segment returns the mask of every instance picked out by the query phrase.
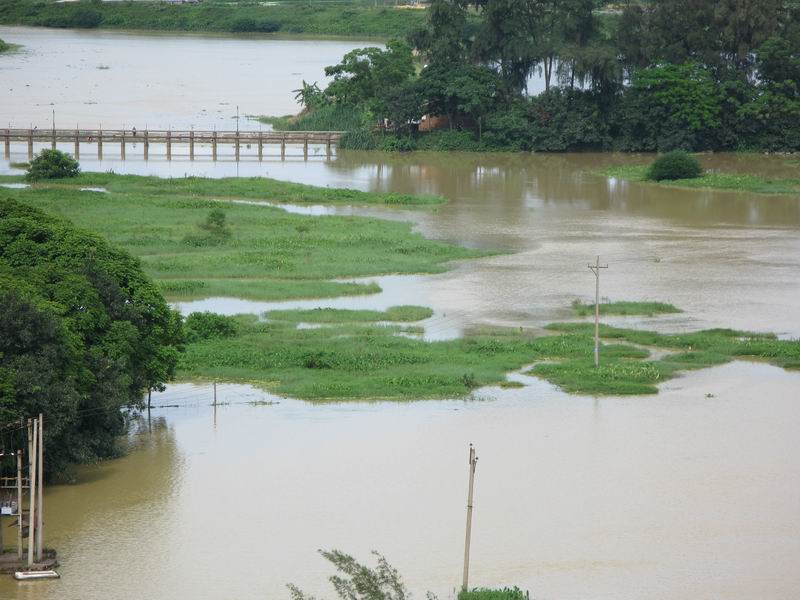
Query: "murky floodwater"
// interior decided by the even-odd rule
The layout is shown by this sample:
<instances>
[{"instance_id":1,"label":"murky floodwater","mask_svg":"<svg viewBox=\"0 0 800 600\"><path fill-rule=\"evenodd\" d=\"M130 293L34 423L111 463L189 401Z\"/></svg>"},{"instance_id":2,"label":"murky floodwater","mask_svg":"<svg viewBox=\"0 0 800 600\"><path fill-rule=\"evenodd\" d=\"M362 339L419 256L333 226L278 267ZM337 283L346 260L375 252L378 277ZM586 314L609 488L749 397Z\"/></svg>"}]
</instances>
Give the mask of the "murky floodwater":
<instances>
[{"instance_id":1,"label":"murky floodwater","mask_svg":"<svg viewBox=\"0 0 800 600\"><path fill-rule=\"evenodd\" d=\"M48 494L47 539L62 554L62 581L19 584L0 579L0 596L40 600L284 598L286 581L321 593L329 570L314 549L338 547L365 557L372 547L386 553L418 595L427 588L446 596L460 580L466 481L466 443L476 442L479 455L471 580L477 585L518 584L540 599L795 599L800 582L800 441L800 375L762 364L739 362L686 375L663 385L657 397L596 399L567 395L536 379L514 374L527 388L481 390L473 401L310 405L240 386L220 386L220 400L232 403L211 411L209 387L175 384L156 402L189 406L156 410L126 458L83 471L80 485L53 487ZM617 322L673 330L728 326L800 336L800 198L658 188L595 177L589 171L614 162L650 158L611 155L381 155L342 153L328 162L322 158L232 162L142 160L130 151L127 161L82 159L84 169L172 175L262 175L322 185L443 194L450 202L434 211L338 208L331 212L410 220L425 235L507 253L462 264L439 276L381 277L382 295L296 304L380 308L407 302L434 307L427 335L447 337L480 322L536 327L569 316L569 301L592 298L594 278L585 266L598 254L611 267L602 273L604 297L671 301L687 312L657 319L621 319ZM151 97L108 98L109 118L133 112L146 122L195 116L216 97L207 89L206 74L220 53L233 58L277 43L288 44L283 60L265 60L258 77L270 94L254 95L255 113L291 112L294 71L313 81L343 51L313 42L283 42L0 29L0 37L19 44L31 38L44 54L60 51L65 64L77 63L99 39L116 57L158 44L180 46L198 68L167 60L158 74L147 71ZM708 168L800 176L797 166L780 157L717 155L703 158ZM278 304L215 299L181 304L182 310L265 311ZM230 61L225 102L253 91L249 67ZM66 89L92 88L115 68L81 68ZM35 94L0 98L0 110L18 113L48 97L39 89ZM78 120L93 115L94 105L70 104ZM314 68L294 67L305 56L314 56ZM279 404L252 406L251 400L278 400ZM170 84L183 76L184 90ZM64 47L64 37L82 42Z\"/></svg>"}]
</instances>

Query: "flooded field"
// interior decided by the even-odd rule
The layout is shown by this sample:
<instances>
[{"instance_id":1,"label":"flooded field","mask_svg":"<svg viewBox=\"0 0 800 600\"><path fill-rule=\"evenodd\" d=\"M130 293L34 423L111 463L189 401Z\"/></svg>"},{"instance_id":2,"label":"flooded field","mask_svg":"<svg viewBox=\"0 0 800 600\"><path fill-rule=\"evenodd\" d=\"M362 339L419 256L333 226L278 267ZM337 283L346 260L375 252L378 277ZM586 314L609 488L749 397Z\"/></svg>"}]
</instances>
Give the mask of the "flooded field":
<instances>
[{"instance_id":1,"label":"flooded field","mask_svg":"<svg viewBox=\"0 0 800 600\"><path fill-rule=\"evenodd\" d=\"M315 405L273 396L246 386L219 385L220 407L213 411L209 385L175 384L153 399L161 407L139 423L126 458L81 470L78 485L52 487L47 494L46 543L60 550L62 581L19 584L0 578L0 597L39 600L285 598L287 581L325 597L328 568L315 549L339 548L367 559L369 549L381 550L402 573L418 599L428 589L447 599L460 580L469 441L479 448L471 579L475 585L519 585L537 599L794 599L800 582L800 443L795 432L800 418L800 374L748 361L687 374L662 386L659 396L599 399L568 395L534 378L512 375L527 387L482 389L470 400ZM536 327L570 316L570 301L592 299L594 278L586 266L597 254L610 268L603 273L602 295L613 300L669 301L686 312L659 318L617 318L613 322L671 331L718 327L771 331L792 339L800 335L800 198L656 187L607 179L591 173L607 164L651 158L606 154L536 155L462 155L341 153L328 161L321 157L234 161L143 160L131 151L127 160L92 161L87 150L83 169L164 175L262 175L306 183L372 190L442 194L450 202L433 211L317 207L319 214L359 214L412 221L425 236L504 252L494 257L460 263L439 276L378 277L382 294L290 304L380 309L402 303L429 305L436 313L426 324L428 337L451 337L478 323ZM183 88L170 85L186 63L168 62L150 82L150 95L100 107L111 121L135 111L138 121L195 124L206 104L240 101L240 110L276 114L294 111L291 91L301 79L320 80L322 68L359 43L156 37L163 53L184 45L198 68L186 70ZM35 62L78 36L60 60L87 65L76 71L76 89L97 85L115 69L99 70L84 53L99 43L124 56L150 36L0 28L0 38L34 48L25 60ZM800 171L783 156L723 155L703 156L705 168L783 175ZM280 43L287 60L265 60L256 79L249 62L232 68L224 96L204 86L219 55L272 53ZM180 303L181 311L262 312L279 305L227 298ZM0 111L44 123L52 107L30 107L31 98L47 97L40 89L0 99ZM95 106L73 102L55 106L81 121L94 115ZM22 146L0 168L12 173L9 162L24 159ZM230 104L204 125L232 117Z\"/></svg>"}]
</instances>

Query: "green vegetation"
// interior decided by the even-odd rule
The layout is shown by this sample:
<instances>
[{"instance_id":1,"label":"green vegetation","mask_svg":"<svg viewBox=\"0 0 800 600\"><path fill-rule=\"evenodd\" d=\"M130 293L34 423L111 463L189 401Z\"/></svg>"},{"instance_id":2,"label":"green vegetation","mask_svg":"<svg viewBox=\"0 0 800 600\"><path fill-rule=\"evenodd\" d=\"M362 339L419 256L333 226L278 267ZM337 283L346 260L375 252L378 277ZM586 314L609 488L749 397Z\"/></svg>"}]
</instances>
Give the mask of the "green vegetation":
<instances>
[{"instance_id":1,"label":"green vegetation","mask_svg":"<svg viewBox=\"0 0 800 600\"><path fill-rule=\"evenodd\" d=\"M723 329L710 330L684 334L665 335L653 332L618 328L602 325L600 332L602 338L616 342L626 342L644 346L677 350L657 361L630 361L620 357L622 349L631 347L617 344L604 345L601 351L601 367L595 368L589 355L565 356L561 362L540 364L533 367L531 373L552 382L568 392L600 394L644 394L657 392L656 385L674 376L679 371L697 369L723 364L737 358L750 358L764 360L786 369L800 369L800 341L778 340L773 334L761 334ZM562 335L587 340L591 337L594 325L589 323L563 323L547 326Z\"/></svg>"},{"instance_id":2,"label":"green vegetation","mask_svg":"<svg viewBox=\"0 0 800 600\"><path fill-rule=\"evenodd\" d=\"M650 166L647 172L647 178L654 181L689 179L698 178L703 174L703 170L698 160L690 154L684 151L676 150L659 156Z\"/></svg>"},{"instance_id":3,"label":"green vegetation","mask_svg":"<svg viewBox=\"0 0 800 600\"><path fill-rule=\"evenodd\" d=\"M728 3L719 9L715 0L666 0L650 3L626 3L620 14L600 16L593 0L489 0L473 3L432 0L425 26L411 32L404 41L390 41L385 49L365 48L346 53L341 62L325 69L333 79L323 91L306 83L298 96L308 113L302 118L312 127L314 113L333 112L328 106L347 107L354 120L365 123L349 130L360 133L343 139L342 148L378 147L388 149L558 151L600 149L632 151L735 150L800 151L800 4L794 0L767 0L756 3ZM435 116L449 134L436 136L420 131L423 116ZM535 72L544 74L545 90L532 98L525 93L528 79ZM737 28L735 23L749 23L746 29ZM421 56L417 64L412 48Z\"/></svg>"},{"instance_id":4,"label":"green vegetation","mask_svg":"<svg viewBox=\"0 0 800 600\"><path fill-rule=\"evenodd\" d=\"M521 589L516 587L512 588L494 589L481 588L468 591L461 591L458 595L458 600L525 600L526 596Z\"/></svg>"},{"instance_id":5,"label":"green vegetation","mask_svg":"<svg viewBox=\"0 0 800 600\"><path fill-rule=\"evenodd\" d=\"M658 302L643 302L622 301L618 302L610 302L600 303L599 308L600 315L643 315L650 316L660 314L680 313L682 311L671 304ZM594 303L583 303L577 300L570 305L578 316L583 316L594 315L595 311L595 307Z\"/></svg>"},{"instance_id":6,"label":"green vegetation","mask_svg":"<svg viewBox=\"0 0 800 600\"><path fill-rule=\"evenodd\" d=\"M272 321L281 321L293 323L303 322L310 323L337 323L360 322L377 322L381 321L396 322L410 322L423 320L432 316L434 311L426 307L416 306L394 306L385 311L320 308L307 310L278 310L266 312L266 317Z\"/></svg>"},{"instance_id":7,"label":"green vegetation","mask_svg":"<svg viewBox=\"0 0 800 600\"><path fill-rule=\"evenodd\" d=\"M27 181L35 181L53 179L72 178L77 177L80 173L79 163L69 155L56 149L43 149L30 163L25 177Z\"/></svg>"},{"instance_id":8,"label":"green vegetation","mask_svg":"<svg viewBox=\"0 0 800 600\"><path fill-rule=\"evenodd\" d=\"M88 0L72 3L45 3L32 0L0 0L0 23L65 28L95 28L114 29L207 32L239 32L304 34L361 37L402 37L424 22L425 11L380 6L376 7L373 2L287 2L267 3L252 1L230 3L219 0L206 0L198 4L173 4L149 1L137 2L101 3Z\"/></svg>"},{"instance_id":9,"label":"green vegetation","mask_svg":"<svg viewBox=\"0 0 800 600\"><path fill-rule=\"evenodd\" d=\"M378 287L330 280L398 273L432 273L446 270L448 261L485 255L481 252L426 239L412 232L411 224L356 217L312 217L288 213L275 207L219 201L224 197L251 198L338 203L344 201L389 202L396 198L407 202L426 201L410 196L377 194L297 185L262 179L165 179L90 173L67 180L37 183L26 189L6 190L9 196L67 218L102 235L141 259L143 269L158 282L161 291L171 298L229 296L271 300L375 292ZM103 194L80 192L80 187L103 187L110 192ZM15 177L2 177L0 181L17 181Z\"/></svg>"},{"instance_id":10,"label":"green vegetation","mask_svg":"<svg viewBox=\"0 0 800 600\"><path fill-rule=\"evenodd\" d=\"M52 476L70 462L89 462L116 454L116 436L124 431L125 419L121 408L140 405L143 391L161 388L173 376L182 339L180 316L169 307L134 257L112 246L98 236L75 228L72 224L10 199L0 199L0 392L0 422L8 423L42 412L46 420L46 472Z\"/></svg>"},{"instance_id":11,"label":"green vegetation","mask_svg":"<svg viewBox=\"0 0 800 600\"><path fill-rule=\"evenodd\" d=\"M54 186L60 184L71 187L102 187L113 193L130 194L146 194L152 196L174 196L215 199L243 199L270 202L304 204L377 204L393 206L425 206L443 203L444 199L440 196L366 192L343 188L325 188L258 177L224 178L214 179L197 177L167 178L92 172L82 174L73 180L50 183ZM17 176L0 176L0 182L21 181Z\"/></svg>"},{"instance_id":12,"label":"green vegetation","mask_svg":"<svg viewBox=\"0 0 800 600\"><path fill-rule=\"evenodd\" d=\"M759 175L706 172L701 176L696 178L672 180L658 183L660 185L666 184L679 187L730 190L769 194L800 194L800 179L776 178L769 178ZM649 167L641 165L620 165L606 168L597 172L598 175L645 183L658 184L648 179L648 171Z\"/></svg>"},{"instance_id":13,"label":"green vegetation","mask_svg":"<svg viewBox=\"0 0 800 600\"><path fill-rule=\"evenodd\" d=\"M0 39L0 53L8 51L12 49L12 45L5 42L4 40Z\"/></svg>"},{"instance_id":14,"label":"green vegetation","mask_svg":"<svg viewBox=\"0 0 800 600\"><path fill-rule=\"evenodd\" d=\"M351 556L337 550L326 551L320 550L320 554L336 568L336 574L329 578L338 597L342 600L410 600L411 594L407 589L398 571L381 555L373 550L372 554L377 558L377 564L374 568L359 562ZM291 600L315 600L315 598L304 593L294 584L288 584ZM425 595L430 600L436 600L436 597L429 593Z\"/></svg>"},{"instance_id":15,"label":"green vegetation","mask_svg":"<svg viewBox=\"0 0 800 600\"><path fill-rule=\"evenodd\" d=\"M376 326L370 322L392 320L364 311L320 311L321 319L310 315L313 311L275 311L266 323L249 314L230 318L237 332L234 337L208 339L188 345L178 370L181 378L209 378L256 383L280 394L312 400L453 398L467 395L477 387L505 382L505 373L536 362L531 372L571 392L591 394L656 394L656 385L683 371L721 364L737 357L759 358L785 368L800 368L800 342L778 340L772 335L723 330L715 330L679 335L668 335L602 326L601 336L614 342L602 345L600 369L593 367L593 324L555 324L550 326L558 335L536 337L517 329L487 329L457 340L430 342L398 335L403 330L396 326ZM672 349L676 352L657 361L647 360L649 352L641 345ZM328 326L315 329L298 329L297 322L329 322Z\"/></svg>"}]
</instances>

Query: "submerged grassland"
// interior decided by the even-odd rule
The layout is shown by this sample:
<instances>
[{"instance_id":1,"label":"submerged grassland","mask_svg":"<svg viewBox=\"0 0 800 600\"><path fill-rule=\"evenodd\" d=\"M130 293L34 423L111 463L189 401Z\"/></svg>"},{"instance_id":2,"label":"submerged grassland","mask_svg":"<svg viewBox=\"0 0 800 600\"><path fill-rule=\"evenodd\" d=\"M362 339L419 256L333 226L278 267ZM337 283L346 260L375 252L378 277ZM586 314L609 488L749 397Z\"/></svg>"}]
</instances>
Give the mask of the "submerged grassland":
<instances>
[{"instance_id":1,"label":"submerged grassland","mask_svg":"<svg viewBox=\"0 0 800 600\"><path fill-rule=\"evenodd\" d=\"M654 185L666 185L685 188L729 190L768 194L791 194L800 195L800 179L782 178L769 178L758 175L711 172L707 172L696 178L672 180L666 180L658 182L647 180L648 165L622 165L609 167L596 172L596 174L607 177L612 177Z\"/></svg>"},{"instance_id":2,"label":"submerged grassland","mask_svg":"<svg viewBox=\"0 0 800 600\"><path fill-rule=\"evenodd\" d=\"M661 314L671 314L683 312L680 309L671 304L659 302L645 301L619 301L615 302L604 302L599 304L599 313L602 315L612 315L629 316L638 315L651 316ZM577 300L571 304L573 310L577 316L588 316L595 314L595 305L592 303L583 303Z\"/></svg>"},{"instance_id":3,"label":"submerged grassland","mask_svg":"<svg viewBox=\"0 0 800 600\"><path fill-rule=\"evenodd\" d=\"M726 330L713 330L681 335L669 335L603 326L602 367L593 367L593 324L552 324L555 335L538 336L516 329L484 329L457 340L426 342L401 324L427 315L417 307L399 307L378 315L365 311L337 311L319 320L308 314L314 311L284 311L268 313L266 322L253 315L230 317L232 335L221 337L209 336L188 345L180 363L181 378L211 378L254 383L280 394L311 400L406 399L463 397L481 386L504 383L507 373L536 362L529 373L554 383L568 392L597 395L642 394L657 393L657 385L683 371L721 364L739 357L758 358L786 368L800 368L800 342L779 340L770 335ZM659 360L649 360L650 352L642 346L671 349L675 352ZM328 323L318 328L297 328L298 322ZM375 320L397 322L376 325Z\"/></svg>"},{"instance_id":4,"label":"submerged grassland","mask_svg":"<svg viewBox=\"0 0 800 600\"><path fill-rule=\"evenodd\" d=\"M62 216L87 229L93 230L140 258L146 272L155 279L168 299L222 296L269 300L328 297L379 292L378 285L336 281L332 280L389 274L432 273L447 270L447 261L483 256L482 252L427 239L411 230L411 224L370 218L341 216L314 217L292 214L275 207L229 202L225 199L249 198L267 201L385 203L415 206L419 199L413 196L391 195L313 187L256 178L214 180L197 178L171 179L89 173L73 179L33 185L25 189L0 189L1 193ZM80 187L103 187L108 193L80 191ZM20 178L0 177L0 183L14 181Z\"/></svg>"}]
</instances>

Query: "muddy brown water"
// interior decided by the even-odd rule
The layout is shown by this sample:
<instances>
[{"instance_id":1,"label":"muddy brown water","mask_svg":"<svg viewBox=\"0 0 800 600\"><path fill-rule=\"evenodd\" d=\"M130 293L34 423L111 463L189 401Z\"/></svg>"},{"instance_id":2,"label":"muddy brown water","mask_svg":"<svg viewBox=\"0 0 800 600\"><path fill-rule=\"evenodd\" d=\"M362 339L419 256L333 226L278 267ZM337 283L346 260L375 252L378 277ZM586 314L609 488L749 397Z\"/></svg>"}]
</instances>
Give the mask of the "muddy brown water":
<instances>
[{"instance_id":1,"label":"muddy brown water","mask_svg":"<svg viewBox=\"0 0 800 600\"><path fill-rule=\"evenodd\" d=\"M657 396L627 398L570 396L532 377L509 375L527 386L519 389L485 388L468 400L313 405L270 395L247 386L219 385L220 408L213 412L208 385L176 384L155 398L156 405L182 405L154 410L127 439L132 450L124 458L79 471L79 483L47 490L46 538L60 552L62 580L18 583L0 578L0 597L38 600L286 598L287 581L327 598L328 567L314 550L339 547L367 560L371 549L380 550L398 567L418 599L429 589L448 599L460 581L466 487L466 446L473 441L478 453L471 582L476 585L519 585L541 599L796 599L800 558L800 374L757 363L739 361L665 382ZM382 277L383 294L302 304L371 307L417 302L437 311L427 324L429 337L450 337L480 323L535 327L569 316L569 301L592 298L594 281L586 266L598 254L610 268L603 272L602 294L611 299L669 300L687 312L658 318L619 318L613 322L668 331L730 326L800 337L800 198L654 187L603 178L590 173L604 165L651 158L605 154L535 155L385 155L343 152L331 159L207 160L144 161L131 151L127 161L83 159L84 169L167 175L264 175L322 185L445 195L450 202L434 211L343 207L316 211L408 220L425 236L504 252L436 275ZM101 86L110 70L93 69L85 54L99 40L119 56L132 49L179 47L202 64L242 40L63 32L0 27L0 38L34 48L16 72L0 59L3 82L20 80L41 53L66 48L67 62L87 62L72 85ZM210 101L199 67L181 89L166 84L182 68L167 61L151 82L153 97L138 97L107 118L137 111L140 119L177 119L187 89ZM799 166L783 157L722 154L702 157L707 168L798 177ZM319 56L317 41L282 42L290 49L264 69L302 73L313 81L336 56ZM296 76L275 76L274 93L256 104L260 112L290 112ZM276 307L229 298L182 303L181 310L260 311ZM1 99L2 115L48 99L41 92ZM249 78L232 78L230 98L247 95ZM73 117L91 116L93 107L73 104ZM305 56L317 57L314 66L294 67Z\"/></svg>"}]
</instances>

